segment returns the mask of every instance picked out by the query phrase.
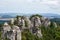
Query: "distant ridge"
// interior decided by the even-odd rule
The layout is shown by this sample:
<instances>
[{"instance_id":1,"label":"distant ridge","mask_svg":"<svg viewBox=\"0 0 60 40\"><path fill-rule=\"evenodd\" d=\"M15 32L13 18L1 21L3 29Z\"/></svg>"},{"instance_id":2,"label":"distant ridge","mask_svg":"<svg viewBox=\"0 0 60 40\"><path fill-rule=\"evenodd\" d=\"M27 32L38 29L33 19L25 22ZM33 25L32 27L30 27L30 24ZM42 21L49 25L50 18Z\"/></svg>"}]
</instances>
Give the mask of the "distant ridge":
<instances>
[{"instance_id":1,"label":"distant ridge","mask_svg":"<svg viewBox=\"0 0 60 40\"><path fill-rule=\"evenodd\" d=\"M13 16L9 15L3 15L2 18L13 18Z\"/></svg>"},{"instance_id":2,"label":"distant ridge","mask_svg":"<svg viewBox=\"0 0 60 40\"><path fill-rule=\"evenodd\" d=\"M16 15L23 16L30 16L36 14L38 13L28 13L29 14L21 13L0 13L0 17L5 18L10 18L18 16ZM60 18L60 15L51 13L39 13L38 14L48 18Z\"/></svg>"}]
</instances>

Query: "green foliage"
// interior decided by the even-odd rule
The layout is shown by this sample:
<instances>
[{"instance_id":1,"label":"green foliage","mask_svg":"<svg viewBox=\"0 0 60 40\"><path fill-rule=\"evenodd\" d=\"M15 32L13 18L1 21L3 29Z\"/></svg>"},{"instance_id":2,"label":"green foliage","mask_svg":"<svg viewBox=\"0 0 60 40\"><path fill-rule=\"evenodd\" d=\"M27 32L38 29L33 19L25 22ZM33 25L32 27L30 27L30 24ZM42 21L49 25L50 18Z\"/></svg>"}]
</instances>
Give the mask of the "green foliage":
<instances>
[{"instance_id":1,"label":"green foliage","mask_svg":"<svg viewBox=\"0 0 60 40\"><path fill-rule=\"evenodd\" d=\"M18 21L19 17L22 17L17 15L16 19L17 18Z\"/></svg>"},{"instance_id":2,"label":"green foliage","mask_svg":"<svg viewBox=\"0 0 60 40\"><path fill-rule=\"evenodd\" d=\"M42 25L40 28L42 32L43 37L41 38L37 37L37 36L32 34L29 30L24 30L22 33L22 40L60 40L60 27L56 27L58 28L54 27L54 26L52 22L50 23L52 24L48 27L46 27Z\"/></svg>"},{"instance_id":3,"label":"green foliage","mask_svg":"<svg viewBox=\"0 0 60 40\"><path fill-rule=\"evenodd\" d=\"M16 19L14 22L14 25L18 25L18 21Z\"/></svg>"},{"instance_id":4,"label":"green foliage","mask_svg":"<svg viewBox=\"0 0 60 40\"><path fill-rule=\"evenodd\" d=\"M24 30L22 33L22 40L33 40L33 35L28 31L30 30Z\"/></svg>"},{"instance_id":5,"label":"green foliage","mask_svg":"<svg viewBox=\"0 0 60 40\"><path fill-rule=\"evenodd\" d=\"M56 35L55 39L58 40L60 40L60 27L57 27L56 30L55 35L56 33Z\"/></svg>"},{"instance_id":6,"label":"green foliage","mask_svg":"<svg viewBox=\"0 0 60 40\"><path fill-rule=\"evenodd\" d=\"M0 40L1 40L1 34L2 34L0 30Z\"/></svg>"},{"instance_id":7,"label":"green foliage","mask_svg":"<svg viewBox=\"0 0 60 40\"><path fill-rule=\"evenodd\" d=\"M37 37L37 36L32 34L29 30L24 30L22 33L22 40L41 40L41 39Z\"/></svg>"},{"instance_id":8,"label":"green foliage","mask_svg":"<svg viewBox=\"0 0 60 40\"><path fill-rule=\"evenodd\" d=\"M43 39L44 40L55 40L55 29L47 28L46 29L43 25L41 28L43 36L42 40Z\"/></svg>"},{"instance_id":9,"label":"green foliage","mask_svg":"<svg viewBox=\"0 0 60 40\"><path fill-rule=\"evenodd\" d=\"M10 40L10 39L6 37L5 40Z\"/></svg>"},{"instance_id":10,"label":"green foliage","mask_svg":"<svg viewBox=\"0 0 60 40\"><path fill-rule=\"evenodd\" d=\"M60 24L60 18L54 18L49 20L52 22L56 22L59 26Z\"/></svg>"},{"instance_id":11,"label":"green foliage","mask_svg":"<svg viewBox=\"0 0 60 40\"><path fill-rule=\"evenodd\" d=\"M47 27L47 28L44 26L41 27L42 32L43 36L42 40L60 40L60 27L57 27L57 28L53 25L52 21L50 27Z\"/></svg>"},{"instance_id":12,"label":"green foliage","mask_svg":"<svg viewBox=\"0 0 60 40\"><path fill-rule=\"evenodd\" d=\"M0 24L0 27L4 26L2 25L4 24Z\"/></svg>"},{"instance_id":13,"label":"green foliage","mask_svg":"<svg viewBox=\"0 0 60 40\"><path fill-rule=\"evenodd\" d=\"M28 27L28 23L29 22L25 21L25 27Z\"/></svg>"}]
</instances>

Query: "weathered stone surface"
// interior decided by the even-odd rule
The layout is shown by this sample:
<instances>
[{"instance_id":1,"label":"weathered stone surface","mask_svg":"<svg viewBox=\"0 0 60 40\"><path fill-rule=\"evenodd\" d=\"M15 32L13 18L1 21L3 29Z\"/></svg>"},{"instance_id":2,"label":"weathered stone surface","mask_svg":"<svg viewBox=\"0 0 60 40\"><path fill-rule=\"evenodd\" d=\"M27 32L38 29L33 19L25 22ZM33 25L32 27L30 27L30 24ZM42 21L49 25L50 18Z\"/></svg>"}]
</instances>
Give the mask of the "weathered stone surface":
<instances>
[{"instance_id":1,"label":"weathered stone surface","mask_svg":"<svg viewBox=\"0 0 60 40\"><path fill-rule=\"evenodd\" d=\"M54 27L57 27L57 25L54 21L53 23Z\"/></svg>"},{"instance_id":2,"label":"weathered stone surface","mask_svg":"<svg viewBox=\"0 0 60 40\"><path fill-rule=\"evenodd\" d=\"M36 16L37 17L33 17L31 20L32 25L33 23L33 28L35 26L39 27L41 24L40 18Z\"/></svg>"},{"instance_id":3,"label":"weathered stone surface","mask_svg":"<svg viewBox=\"0 0 60 40\"><path fill-rule=\"evenodd\" d=\"M41 30L39 30L37 31L37 35L40 39L42 36Z\"/></svg>"},{"instance_id":4,"label":"weathered stone surface","mask_svg":"<svg viewBox=\"0 0 60 40\"><path fill-rule=\"evenodd\" d=\"M15 32L14 34L13 30L9 31L4 35L6 35L8 39L13 40L15 40Z\"/></svg>"},{"instance_id":5,"label":"weathered stone surface","mask_svg":"<svg viewBox=\"0 0 60 40\"><path fill-rule=\"evenodd\" d=\"M21 31L18 26L13 26L13 31L15 34L15 36L17 40L21 40Z\"/></svg>"},{"instance_id":6,"label":"weathered stone surface","mask_svg":"<svg viewBox=\"0 0 60 40\"><path fill-rule=\"evenodd\" d=\"M4 31L10 31L11 29L11 27L7 24L9 23L4 23L3 30Z\"/></svg>"},{"instance_id":7,"label":"weathered stone surface","mask_svg":"<svg viewBox=\"0 0 60 40\"><path fill-rule=\"evenodd\" d=\"M42 20L42 25L44 25L46 27L50 26L51 23L48 18L45 18L43 22Z\"/></svg>"},{"instance_id":8,"label":"weathered stone surface","mask_svg":"<svg viewBox=\"0 0 60 40\"><path fill-rule=\"evenodd\" d=\"M32 18L31 21L32 25L31 32L35 35L36 35L41 38L42 37L41 30L39 30L39 28L41 25L41 21L39 17L36 16Z\"/></svg>"},{"instance_id":9,"label":"weathered stone surface","mask_svg":"<svg viewBox=\"0 0 60 40\"><path fill-rule=\"evenodd\" d=\"M26 25L27 23L27 27L30 28L31 26L31 22L28 17L25 17L26 24L24 25ZM26 26L25 26L25 27L26 27Z\"/></svg>"},{"instance_id":10,"label":"weathered stone surface","mask_svg":"<svg viewBox=\"0 0 60 40\"><path fill-rule=\"evenodd\" d=\"M22 31L25 29L29 29L31 32L32 33L35 35L36 35L41 38L42 36L41 29L38 27L41 27L41 25L45 25L43 26L48 27L51 23L52 22L48 21L50 20L45 17L41 17L41 18L37 16L35 16L31 18L31 20L27 17L21 18L23 17L18 17L20 18L16 19L18 21L16 21L18 26L13 25L12 28L6 23L5 23L3 27L3 32L2 30L3 34L2 33L3 40L6 38L4 37L6 37L12 40L21 40L21 35L22 37L21 32ZM14 20L12 18L11 24L14 24ZM56 23L52 23L55 25L56 28L57 26L57 24ZM26 26L27 23L27 28Z\"/></svg>"},{"instance_id":11,"label":"weathered stone surface","mask_svg":"<svg viewBox=\"0 0 60 40\"><path fill-rule=\"evenodd\" d=\"M14 24L14 18L11 18L11 24Z\"/></svg>"},{"instance_id":12,"label":"weathered stone surface","mask_svg":"<svg viewBox=\"0 0 60 40\"><path fill-rule=\"evenodd\" d=\"M19 26L22 27L23 30L25 27L25 20L24 19L20 19L18 22Z\"/></svg>"},{"instance_id":13,"label":"weathered stone surface","mask_svg":"<svg viewBox=\"0 0 60 40\"><path fill-rule=\"evenodd\" d=\"M11 28L8 24L7 22L5 23L4 24L2 32L2 36L3 40L4 40L7 35L6 33L8 33L6 32L11 30ZM6 36L5 37L5 35L6 35Z\"/></svg>"},{"instance_id":14,"label":"weathered stone surface","mask_svg":"<svg viewBox=\"0 0 60 40\"><path fill-rule=\"evenodd\" d=\"M12 29L6 22L3 27L3 29L2 34L3 32L2 36L2 40L6 40L4 39L7 38L11 40L21 40L21 31L19 27L14 25L13 27L12 25Z\"/></svg>"}]
</instances>

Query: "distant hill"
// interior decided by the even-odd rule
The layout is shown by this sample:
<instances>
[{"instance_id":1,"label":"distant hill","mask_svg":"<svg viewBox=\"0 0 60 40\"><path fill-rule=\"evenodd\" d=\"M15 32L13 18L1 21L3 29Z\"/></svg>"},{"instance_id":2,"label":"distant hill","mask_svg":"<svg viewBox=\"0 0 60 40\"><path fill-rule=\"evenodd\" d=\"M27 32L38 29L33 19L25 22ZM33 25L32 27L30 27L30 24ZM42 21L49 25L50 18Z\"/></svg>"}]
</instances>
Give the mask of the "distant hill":
<instances>
[{"instance_id":1,"label":"distant hill","mask_svg":"<svg viewBox=\"0 0 60 40\"><path fill-rule=\"evenodd\" d=\"M43 16L49 18L60 18L60 15L51 13L46 13L44 14L40 14Z\"/></svg>"},{"instance_id":2,"label":"distant hill","mask_svg":"<svg viewBox=\"0 0 60 40\"><path fill-rule=\"evenodd\" d=\"M13 18L13 16L9 15L5 15L1 16L1 18Z\"/></svg>"},{"instance_id":3,"label":"distant hill","mask_svg":"<svg viewBox=\"0 0 60 40\"><path fill-rule=\"evenodd\" d=\"M5 18L10 18L18 16L16 15L25 16L30 16L34 14L36 14L38 13L27 13L29 14L21 13L0 13L0 17ZM51 13L39 13L37 14L41 15L48 18L60 18L60 15Z\"/></svg>"},{"instance_id":4,"label":"distant hill","mask_svg":"<svg viewBox=\"0 0 60 40\"><path fill-rule=\"evenodd\" d=\"M59 24L60 24L60 15L51 13L41 13L38 15L41 15L50 19L50 21L55 22ZM28 17L35 14L37 13L31 14L33 13L29 14L31 13L28 14L18 13L0 13L0 18L13 18L17 16L17 15L24 16L28 16Z\"/></svg>"},{"instance_id":5,"label":"distant hill","mask_svg":"<svg viewBox=\"0 0 60 40\"><path fill-rule=\"evenodd\" d=\"M54 18L49 20L52 22L55 22L60 25L60 18Z\"/></svg>"}]
</instances>

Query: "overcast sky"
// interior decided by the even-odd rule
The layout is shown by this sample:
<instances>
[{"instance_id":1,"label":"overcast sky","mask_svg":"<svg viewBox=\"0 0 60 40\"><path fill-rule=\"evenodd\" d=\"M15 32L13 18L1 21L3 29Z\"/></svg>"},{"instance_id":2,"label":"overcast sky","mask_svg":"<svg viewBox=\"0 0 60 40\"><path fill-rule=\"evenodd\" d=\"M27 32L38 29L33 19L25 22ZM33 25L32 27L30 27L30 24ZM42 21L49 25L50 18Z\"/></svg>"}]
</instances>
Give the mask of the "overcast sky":
<instances>
[{"instance_id":1,"label":"overcast sky","mask_svg":"<svg viewBox=\"0 0 60 40\"><path fill-rule=\"evenodd\" d=\"M60 12L60 0L0 0L0 13L55 13L59 14Z\"/></svg>"}]
</instances>

